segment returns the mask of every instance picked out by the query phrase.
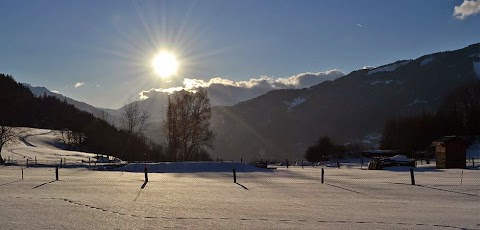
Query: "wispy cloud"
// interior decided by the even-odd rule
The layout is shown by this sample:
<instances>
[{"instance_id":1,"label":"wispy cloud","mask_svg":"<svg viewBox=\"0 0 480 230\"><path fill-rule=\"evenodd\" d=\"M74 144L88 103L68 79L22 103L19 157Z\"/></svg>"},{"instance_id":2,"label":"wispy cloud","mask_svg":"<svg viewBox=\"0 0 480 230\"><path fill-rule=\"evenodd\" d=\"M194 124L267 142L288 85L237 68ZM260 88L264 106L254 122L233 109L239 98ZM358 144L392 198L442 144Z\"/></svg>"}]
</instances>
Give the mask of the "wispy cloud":
<instances>
[{"instance_id":1,"label":"wispy cloud","mask_svg":"<svg viewBox=\"0 0 480 230\"><path fill-rule=\"evenodd\" d=\"M359 27L363 27L363 25L361 24L355 24Z\"/></svg>"},{"instance_id":2,"label":"wispy cloud","mask_svg":"<svg viewBox=\"0 0 480 230\"><path fill-rule=\"evenodd\" d=\"M333 80L346 74L338 70L334 69L329 71L313 73L309 72L296 75L284 78L275 78L267 76L262 76L258 78L252 78L247 81L233 81L229 79L218 77L212 78L207 81L206 80L185 78L183 81L183 86L180 86L169 88L152 89L140 92L141 99L145 99L151 97L157 94L167 94L182 90L193 91L199 88L206 88L208 92L213 105L230 105L259 96L275 89L295 89L311 87L312 86L328 80Z\"/></svg>"},{"instance_id":3,"label":"wispy cloud","mask_svg":"<svg viewBox=\"0 0 480 230\"><path fill-rule=\"evenodd\" d=\"M82 86L86 83L84 82L78 82L76 83L75 83L74 87L77 88Z\"/></svg>"},{"instance_id":4,"label":"wispy cloud","mask_svg":"<svg viewBox=\"0 0 480 230\"><path fill-rule=\"evenodd\" d=\"M51 92L59 94L61 92L57 90L52 90Z\"/></svg>"},{"instance_id":5,"label":"wispy cloud","mask_svg":"<svg viewBox=\"0 0 480 230\"><path fill-rule=\"evenodd\" d=\"M457 6L454 7L454 11L453 16L458 19L462 20L469 16L471 16L480 13L480 0L464 0L461 5Z\"/></svg>"}]
</instances>

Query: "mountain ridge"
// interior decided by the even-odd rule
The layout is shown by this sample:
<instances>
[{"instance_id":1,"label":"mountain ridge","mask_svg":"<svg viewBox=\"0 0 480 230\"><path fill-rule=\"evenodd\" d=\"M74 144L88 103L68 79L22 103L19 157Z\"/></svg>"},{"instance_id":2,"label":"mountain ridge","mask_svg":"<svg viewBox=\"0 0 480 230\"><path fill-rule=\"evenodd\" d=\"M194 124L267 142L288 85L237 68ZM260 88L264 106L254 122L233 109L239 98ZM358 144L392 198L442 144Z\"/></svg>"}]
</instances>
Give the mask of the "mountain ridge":
<instances>
[{"instance_id":1,"label":"mountain ridge","mask_svg":"<svg viewBox=\"0 0 480 230\"><path fill-rule=\"evenodd\" d=\"M457 50L424 55L415 59L398 61L371 69L363 69L354 71L333 81L327 81L306 89L294 90L274 90L255 98L230 107L215 107L212 119L212 128L218 135L212 155L235 161L241 156L245 159L290 158L301 159L306 148L320 136L328 135L340 143L360 141L364 136L381 132L385 121L392 118L417 114L423 111L435 111L449 91L471 80L480 79L475 69L476 57L480 52L480 43ZM296 102L294 107L288 106Z\"/></svg>"},{"instance_id":2,"label":"mountain ridge","mask_svg":"<svg viewBox=\"0 0 480 230\"><path fill-rule=\"evenodd\" d=\"M44 95L44 94L48 96L53 96L63 101L64 100L69 104L70 104L76 107L77 109L88 112L92 114L97 117L102 113L102 111L108 112L114 110L112 109L108 109L100 108L96 107L84 102L76 100L58 93L53 92L46 88L47 87L39 86L33 86L27 83L21 83L24 85L28 87L33 94L34 96L39 97Z\"/></svg>"}]
</instances>

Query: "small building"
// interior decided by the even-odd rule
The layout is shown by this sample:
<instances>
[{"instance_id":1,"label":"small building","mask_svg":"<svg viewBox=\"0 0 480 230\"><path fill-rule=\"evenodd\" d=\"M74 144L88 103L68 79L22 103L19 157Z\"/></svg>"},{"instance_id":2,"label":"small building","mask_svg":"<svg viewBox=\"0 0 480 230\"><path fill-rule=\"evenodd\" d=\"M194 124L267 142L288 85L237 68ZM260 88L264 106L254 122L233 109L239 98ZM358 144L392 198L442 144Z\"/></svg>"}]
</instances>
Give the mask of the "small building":
<instances>
[{"instance_id":1,"label":"small building","mask_svg":"<svg viewBox=\"0 0 480 230\"><path fill-rule=\"evenodd\" d=\"M436 167L440 169L455 168L466 168L466 150L470 143L468 139L458 136L446 136L436 141L432 142L432 145L435 149Z\"/></svg>"}]
</instances>

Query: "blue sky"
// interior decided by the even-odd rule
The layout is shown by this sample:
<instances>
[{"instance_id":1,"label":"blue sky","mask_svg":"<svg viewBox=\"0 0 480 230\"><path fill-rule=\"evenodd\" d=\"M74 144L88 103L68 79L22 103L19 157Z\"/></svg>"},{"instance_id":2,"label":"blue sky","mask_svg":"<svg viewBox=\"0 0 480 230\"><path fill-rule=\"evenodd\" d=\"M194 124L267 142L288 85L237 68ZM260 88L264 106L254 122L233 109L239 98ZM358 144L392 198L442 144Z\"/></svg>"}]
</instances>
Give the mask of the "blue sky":
<instances>
[{"instance_id":1,"label":"blue sky","mask_svg":"<svg viewBox=\"0 0 480 230\"><path fill-rule=\"evenodd\" d=\"M167 88L181 85L183 78L199 79L207 81L214 77L240 81L267 76L274 78L287 77L306 72L318 72L338 69L346 73L364 66L377 66L403 59L412 59L428 53L457 49L480 41L480 3L476 1L453 0L357 1L277 0L245 1L212 0L190 1L95 1L53 0L49 1L3 1L0 10L0 72L10 74L18 81L46 87L78 100L100 107L117 108L123 105L128 97L153 88ZM169 80L158 78L152 71L150 61L156 52L163 49L170 50L178 56L180 63L179 73ZM460 7L455 17L454 12L455 6Z\"/></svg>"}]
</instances>

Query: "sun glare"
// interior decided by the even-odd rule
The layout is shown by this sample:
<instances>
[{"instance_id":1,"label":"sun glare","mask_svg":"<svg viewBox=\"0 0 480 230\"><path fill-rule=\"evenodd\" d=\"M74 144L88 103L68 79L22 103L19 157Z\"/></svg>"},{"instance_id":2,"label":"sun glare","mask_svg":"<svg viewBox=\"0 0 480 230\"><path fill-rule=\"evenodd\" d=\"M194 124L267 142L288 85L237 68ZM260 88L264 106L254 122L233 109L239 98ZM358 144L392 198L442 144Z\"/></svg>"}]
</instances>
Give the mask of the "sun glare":
<instances>
[{"instance_id":1,"label":"sun glare","mask_svg":"<svg viewBox=\"0 0 480 230\"><path fill-rule=\"evenodd\" d=\"M152 65L155 73L159 76L164 78L172 76L176 74L179 64L174 54L166 51L161 51L161 52L154 56L153 60L152 61Z\"/></svg>"}]
</instances>

